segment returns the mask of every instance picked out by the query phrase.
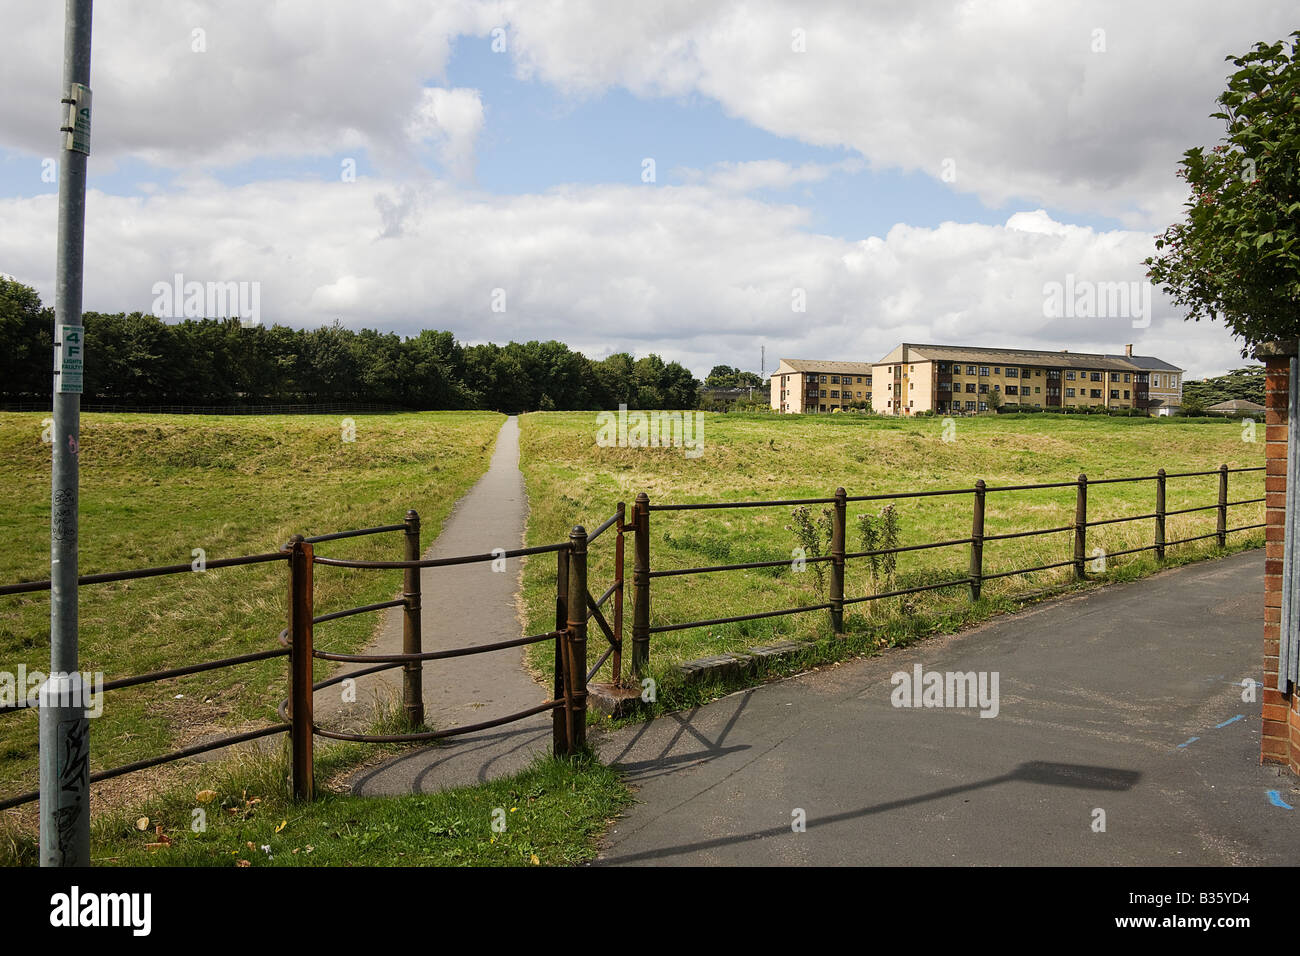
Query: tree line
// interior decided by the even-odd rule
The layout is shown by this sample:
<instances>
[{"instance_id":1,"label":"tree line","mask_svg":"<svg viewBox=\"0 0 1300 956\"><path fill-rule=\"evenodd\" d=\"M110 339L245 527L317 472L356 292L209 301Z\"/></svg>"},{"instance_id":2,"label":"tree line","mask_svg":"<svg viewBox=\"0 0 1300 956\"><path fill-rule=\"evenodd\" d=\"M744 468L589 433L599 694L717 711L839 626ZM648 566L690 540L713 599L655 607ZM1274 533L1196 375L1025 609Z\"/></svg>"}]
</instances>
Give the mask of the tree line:
<instances>
[{"instance_id":1,"label":"tree line","mask_svg":"<svg viewBox=\"0 0 1300 956\"><path fill-rule=\"evenodd\" d=\"M653 354L640 358L619 352L597 362L557 341L462 346L449 331L424 330L410 338L368 329L356 331L334 324L311 329L241 325L237 319L187 319L170 325L150 313L83 313L86 353L84 403L229 405L302 404L357 402L398 405L413 409L492 409L504 412L611 409L623 403L633 408L695 409L698 405L700 384L684 366ZM52 391L53 308L43 306L35 289L0 275L0 401L12 402L48 401Z\"/></svg>"}]
</instances>

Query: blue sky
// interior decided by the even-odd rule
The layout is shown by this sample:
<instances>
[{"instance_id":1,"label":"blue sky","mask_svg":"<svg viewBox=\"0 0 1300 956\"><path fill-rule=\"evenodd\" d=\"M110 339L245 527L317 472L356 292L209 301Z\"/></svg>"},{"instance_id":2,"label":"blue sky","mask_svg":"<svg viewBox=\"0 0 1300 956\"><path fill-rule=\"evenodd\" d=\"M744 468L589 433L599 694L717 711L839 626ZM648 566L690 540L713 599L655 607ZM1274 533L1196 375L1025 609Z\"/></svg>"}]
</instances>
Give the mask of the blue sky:
<instances>
[{"instance_id":1,"label":"blue sky","mask_svg":"<svg viewBox=\"0 0 1300 956\"><path fill-rule=\"evenodd\" d=\"M1214 142L1213 99L1223 87L1224 55L1289 30L1288 14L1258 0L1225 9L1210 0L1067 3L1026 7L1014 0L932 0L910 7L831 0L813 7L780 1L612 4L462 0L411 7L400 0L369 0L364 19L343 0L262 5L254 0L203 0L167 7L128 0L96 9L95 122L87 228L87 309L149 310L153 284L181 272L200 281L259 281L270 320L303 327L333 321L412 334L433 325L469 341L554 336L591 355L656 352L702 373L715 363L752 365L751 355L876 359L904 340L1118 352L1127 344L1201 374L1239 365L1238 346L1218 324L1189 325L1157 291L1153 316L1061 321L1042 311L1048 283L1142 281L1155 234L1180 217L1184 191L1173 172L1186 147ZM13 27L0 46L0 131L0 267L52 299L55 183L41 182L41 160L52 152L51 91L57 91L62 9L0 0L0 19ZM343 161L356 160L356 183L340 181ZM655 160L655 183L640 181L644 158ZM498 288L509 294L505 312L488 306ZM509 39L505 53L492 50L494 29Z\"/></svg>"}]
</instances>

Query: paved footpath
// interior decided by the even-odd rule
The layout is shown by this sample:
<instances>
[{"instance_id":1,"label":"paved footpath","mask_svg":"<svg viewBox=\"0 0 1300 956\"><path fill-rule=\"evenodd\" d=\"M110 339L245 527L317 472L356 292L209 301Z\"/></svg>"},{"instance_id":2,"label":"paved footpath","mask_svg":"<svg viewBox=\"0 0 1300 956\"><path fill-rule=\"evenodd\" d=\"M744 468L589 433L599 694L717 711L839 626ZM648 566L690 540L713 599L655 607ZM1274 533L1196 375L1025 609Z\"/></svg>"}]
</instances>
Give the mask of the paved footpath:
<instances>
[{"instance_id":1,"label":"paved footpath","mask_svg":"<svg viewBox=\"0 0 1300 956\"><path fill-rule=\"evenodd\" d=\"M1054 601L966 632L741 692L703 707L601 736L601 757L622 766L636 789L637 804L615 824L600 858L605 863L691 865L962 865L1294 864L1300 861L1300 792L1293 778L1259 764L1260 704L1243 702L1241 680L1261 678L1263 552L1257 550ZM982 719L977 709L905 709L892 706L893 673L922 671L998 673L998 716ZM797 809L807 818L805 832L793 832ZM1094 832L1098 809L1105 812L1105 832Z\"/></svg>"},{"instance_id":2,"label":"paved footpath","mask_svg":"<svg viewBox=\"0 0 1300 956\"><path fill-rule=\"evenodd\" d=\"M353 792L365 796L431 791L474 783L518 771L551 746L549 712L512 724L448 739L437 746L423 748L357 774L351 781ZM490 562L421 570L423 649L451 649L518 638L522 633L516 602L520 562L512 559L504 572L492 572ZM548 700L547 690L529 678L523 666L523 648L424 663L423 676L426 722L437 729L473 724L526 709ZM518 463L518 419L510 416L500 430L488 471L457 504L426 557L447 557L522 547L528 503ZM332 728L350 725L362 730L373 711L376 695L400 700L401 669L359 679L356 706L341 705L328 688L317 694L317 723ZM398 608L387 615L380 635L367 649L369 653L401 652L403 619Z\"/></svg>"}]
</instances>

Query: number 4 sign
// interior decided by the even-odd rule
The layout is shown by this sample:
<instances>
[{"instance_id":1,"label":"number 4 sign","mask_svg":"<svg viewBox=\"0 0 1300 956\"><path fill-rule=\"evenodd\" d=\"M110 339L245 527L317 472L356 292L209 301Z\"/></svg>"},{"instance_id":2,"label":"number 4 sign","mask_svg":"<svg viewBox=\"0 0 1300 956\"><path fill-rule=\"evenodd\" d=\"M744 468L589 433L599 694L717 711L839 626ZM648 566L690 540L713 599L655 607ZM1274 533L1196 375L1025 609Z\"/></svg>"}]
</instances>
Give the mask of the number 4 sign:
<instances>
[{"instance_id":1,"label":"number 4 sign","mask_svg":"<svg viewBox=\"0 0 1300 956\"><path fill-rule=\"evenodd\" d=\"M81 394L83 389L84 331L83 326L63 325L60 328L60 339L57 343L55 374L57 378L56 388L58 392Z\"/></svg>"}]
</instances>

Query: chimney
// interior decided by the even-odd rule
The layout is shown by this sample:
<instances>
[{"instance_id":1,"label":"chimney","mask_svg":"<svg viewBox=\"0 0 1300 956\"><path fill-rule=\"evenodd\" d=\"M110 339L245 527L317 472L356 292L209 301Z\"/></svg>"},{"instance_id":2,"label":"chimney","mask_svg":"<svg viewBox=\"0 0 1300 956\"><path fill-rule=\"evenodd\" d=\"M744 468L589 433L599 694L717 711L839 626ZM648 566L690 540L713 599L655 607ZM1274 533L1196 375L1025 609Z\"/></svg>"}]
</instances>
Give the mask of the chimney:
<instances>
[{"instance_id":1,"label":"chimney","mask_svg":"<svg viewBox=\"0 0 1300 956\"><path fill-rule=\"evenodd\" d=\"M1125 347L1125 353L1127 357L1131 357L1133 348L1132 344L1127 344Z\"/></svg>"}]
</instances>

